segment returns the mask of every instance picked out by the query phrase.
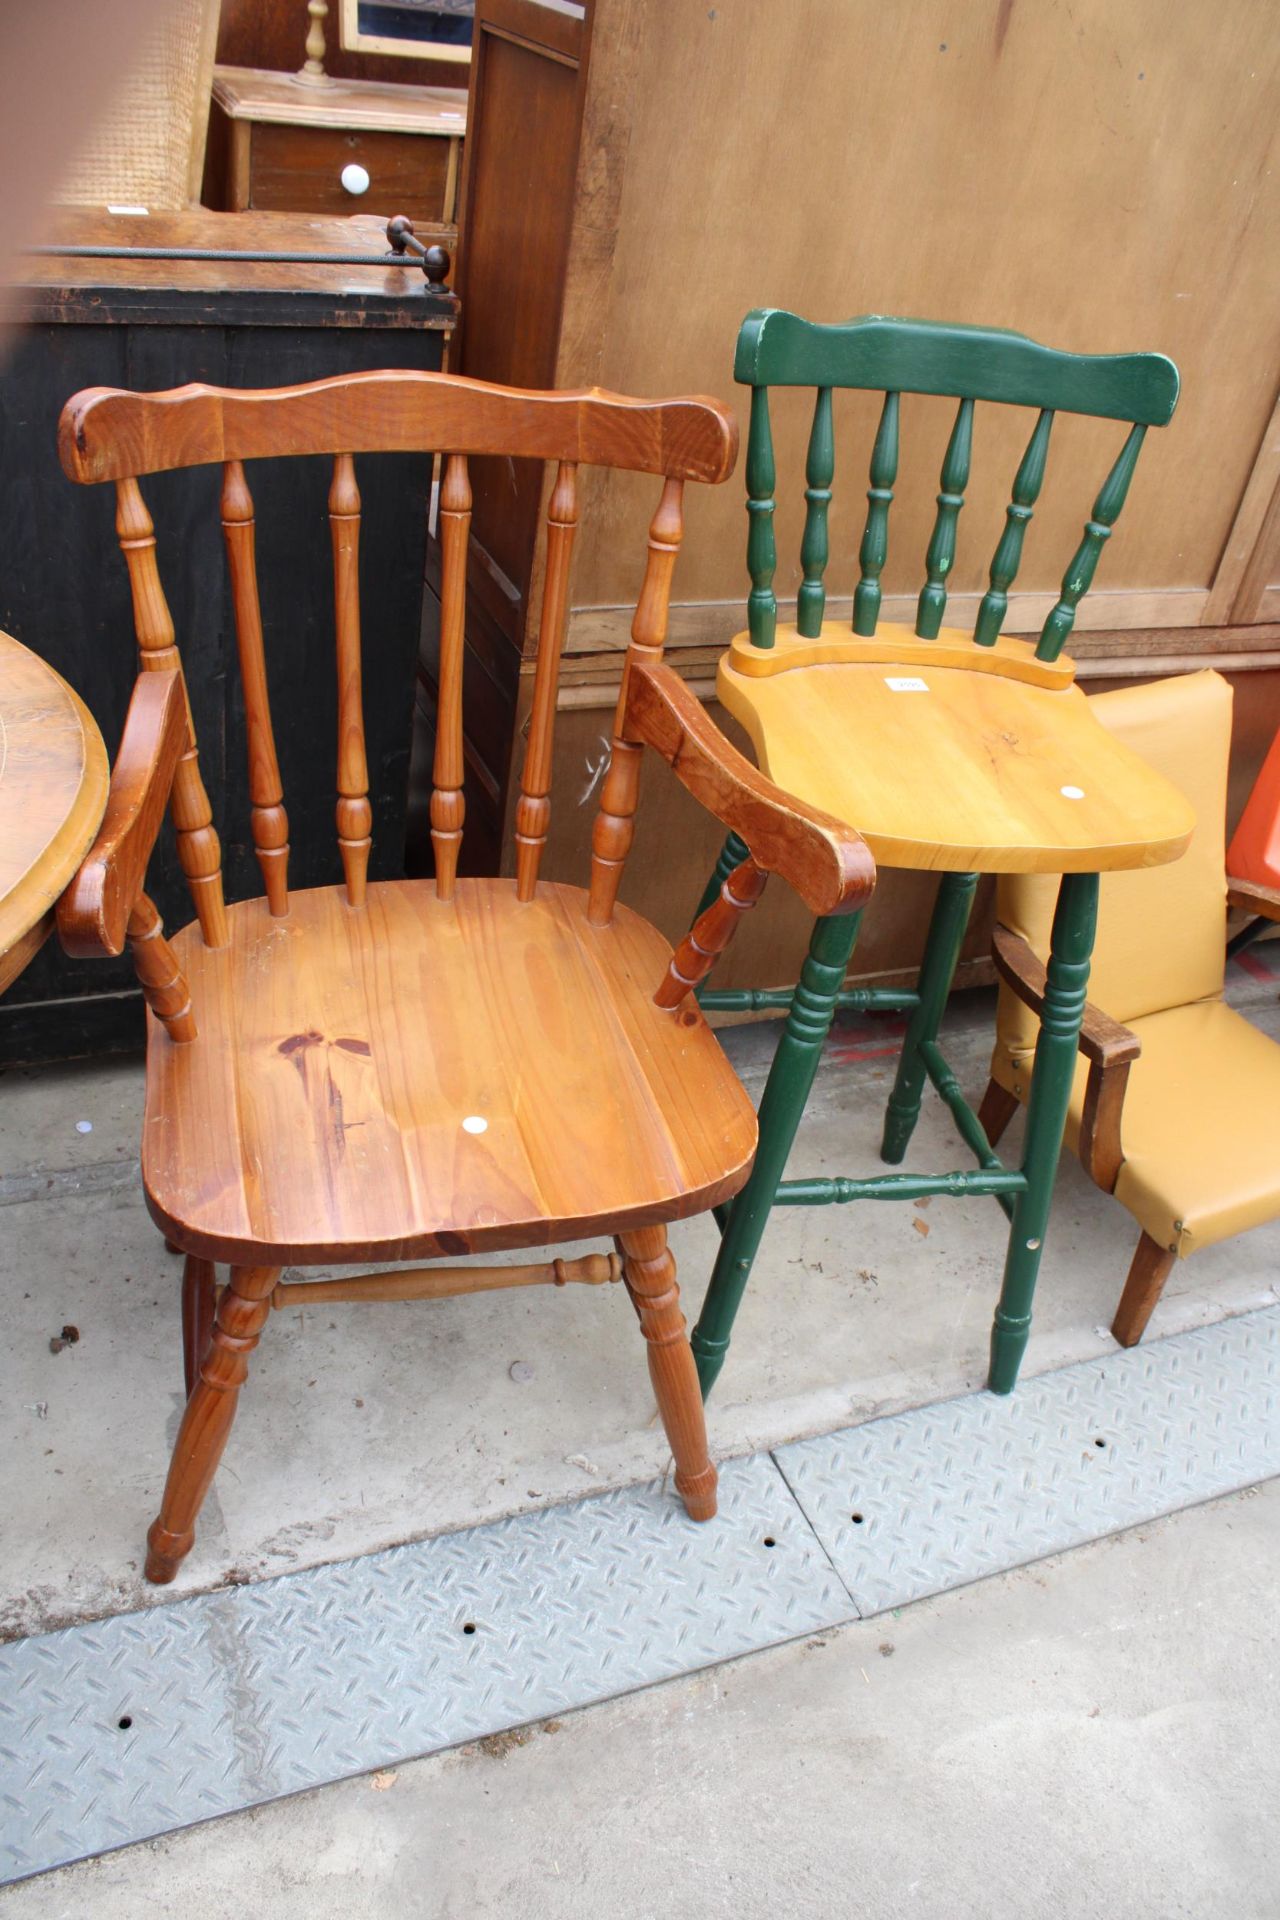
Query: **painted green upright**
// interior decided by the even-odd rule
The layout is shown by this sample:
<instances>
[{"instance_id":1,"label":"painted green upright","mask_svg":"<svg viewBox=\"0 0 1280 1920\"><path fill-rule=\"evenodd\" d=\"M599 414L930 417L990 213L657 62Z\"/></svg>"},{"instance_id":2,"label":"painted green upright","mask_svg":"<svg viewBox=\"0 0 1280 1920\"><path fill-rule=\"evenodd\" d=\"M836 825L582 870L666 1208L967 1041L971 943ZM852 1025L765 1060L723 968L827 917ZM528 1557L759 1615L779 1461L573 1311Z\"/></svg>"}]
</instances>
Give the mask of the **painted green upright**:
<instances>
[{"instance_id":1,"label":"painted green upright","mask_svg":"<svg viewBox=\"0 0 1280 1920\"><path fill-rule=\"evenodd\" d=\"M1060 886L1021 1166L1005 1168L942 1055L938 1038L977 886L977 872L943 870L916 989L844 989L861 915L818 920L795 991L701 991L705 1009L786 1008L786 1018L760 1107L760 1147L749 1184L720 1214L722 1244L692 1341L705 1393L723 1367L734 1320L773 1206L973 1194L992 1196L1010 1217L1008 1252L993 1332L989 1386L1000 1394L1012 1390L1025 1347L1075 1064L1096 917L1098 874L1068 873ZM1074 413L1128 423L1130 431L1096 498L1034 652L1038 661L1056 662L1124 502L1147 428L1167 424L1178 398L1178 369L1159 354L1082 355L1059 352L1010 332L870 316L839 325L815 324L783 311L761 310L747 316L738 340L734 377L752 389L747 458L749 644L772 652L778 645L776 474L769 390L811 386L816 392L807 448L795 633L824 645L833 633L826 586L835 467L833 394L840 389L878 389L885 395L872 448L851 627L855 635L874 641L881 632L882 576L888 558L890 513L899 479L902 393L946 397L956 402L916 609L915 642L931 643L942 633L972 457L976 405L989 402L1036 409L1036 423L1017 469L972 638L979 648L993 648L1002 632L1029 525L1045 479L1052 428L1059 414ZM906 1036L884 1122L882 1158L892 1166L904 1160L929 1082L935 1088L977 1164L971 1171L785 1180L785 1168L833 1016L841 1006L896 1008L908 1013ZM750 848L731 834L700 904L705 908ZM925 766L904 769L904 780L931 777Z\"/></svg>"}]
</instances>

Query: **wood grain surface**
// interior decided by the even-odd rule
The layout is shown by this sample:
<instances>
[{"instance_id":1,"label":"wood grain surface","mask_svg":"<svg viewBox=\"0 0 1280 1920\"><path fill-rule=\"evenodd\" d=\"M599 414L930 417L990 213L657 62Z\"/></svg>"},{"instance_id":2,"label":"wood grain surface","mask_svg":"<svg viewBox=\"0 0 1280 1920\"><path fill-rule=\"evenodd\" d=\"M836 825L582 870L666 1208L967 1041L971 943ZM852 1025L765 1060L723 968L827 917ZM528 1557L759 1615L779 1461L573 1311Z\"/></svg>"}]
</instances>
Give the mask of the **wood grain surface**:
<instances>
[{"instance_id":1,"label":"wood grain surface","mask_svg":"<svg viewBox=\"0 0 1280 1920\"><path fill-rule=\"evenodd\" d=\"M59 422L59 453L68 478L92 483L202 464L286 454L447 451L509 455L513 448L523 458L602 464L642 472L718 483L732 472L738 441L733 417L717 401L700 396L651 402L596 390L546 393L507 388L447 374L406 370L352 374L279 389L221 389L194 384L159 394L91 387L69 400Z\"/></svg>"},{"instance_id":2,"label":"wood grain surface","mask_svg":"<svg viewBox=\"0 0 1280 1920\"><path fill-rule=\"evenodd\" d=\"M627 711L638 738L660 753L688 789L714 816L739 834L750 847L756 866L782 875L814 913L822 915L852 911L867 902L875 883L874 863L860 834L833 815L820 810L763 777L722 735L702 705L673 670L661 664L634 666L628 689Z\"/></svg>"},{"instance_id":3,"label":"wood grain surface","mask_svg":"<svg viewBox=\"0 0 1280 1920\"><path fill-rule=\"evenodd\" d=\"M1072 352L1159 348L1182 369L1184 396L1158 456L1146 453L1100 581L1111 588L1209 588L1231 531L1276 397L1280 254L1266 239L1280 216L1280 47L1269 10L1254 0L1129 0L1075 0L1066 8L927 0L899 8L868 0L791 0L785 8L738 0L678 12L656 0L598 0L594 42L635 48L625 73L611 77L603 156L583 169L581 239L573 247L565 305L589 313L590 327L568 339L553 377L558 385L593 378L655 392L675 367L694 388L726 392L736 330L750 308L776 306L834 321L869 311L1016 329ZM1051 590L1118 441L1112 424L1062 417L1027 548L1023 585ZM945 401L903 399L904 470L884 578L885 597L918 592L952 408ZM980 594L1033 414L996 408L981 417L951 590ZM882 397L835 396L830 592L851 593L865 511L863 487ZM744 529L740 500L709 495L680 580L682 601L723 601L741 591ZM797 585L812 394L797 393L775 410L780 550ZM613 477L604 521L584 523L578 605L624 604L626 551L610 538L632 491ZM623 172L607 260L589 244L596 181ZM656 282L679 293L657 326L645 290Z\"/></svg>"},{"instance_id":4,"label":"wood grain surface","mask_svg":"<svg viewBox=\"0 0 1280 1920\"><path fill-rule=\"evenodd\" d=\"M93 844L57 905L58 934L65 950L76 957L115 955L123 952L129 919L143 888L147 866L162 821L178 764L187 744L185 692L179 671L140 674L111 777L105 814Z\"/></svg>"},{"instance_id":5,"label":"wood grain surface","mask_svg":"<svg viewBox=\"0 0 1280 1920\"><path fill-rule=\"evenodd\" d=\"M5 304L50 322L88 315L74 312L78 291L101 293L101 319L115 319L128 294L132 320L153 326L162 314L198 297L207 313L225 311L225 296L255 294L305 323L316 309L366 308L370 326L384 325L393 313L399 325L411 324L403 309L416 316L413 323L435 331L452 328L455 304L451 294L425 295L423 271L414 259L390 268L380 263L387 253L386 216L353 213L345 217L264 211L226 213L203 207L144 216L115 215L96 209L62 207L49 210L41 240L54 248L176 249L369 256L369 266L222 260L170 259L57 252L22 256L18 289L2 297ZM453 225L414 222L418 239L453 250L457 239ZM217 293L210 292L211 273L216 275Z\"/></svg>"},{"instance_id":6,"label":"wood grain surface","mask_svg":"<svg viewBox=\"0 0 1280 1920\"><path fill-rule=\"evenodd\" d=\"M466 88L398 84L349 79L314 88L299 86L292 74L218 65L214 74L213 97L232 119L299 126L457 135L465 133L467 104Z\"/></svg>"},{"instance_id":7,"label":"wood grain surface","mask_svg":"<svg viewBox=\"0 0 1280 1920\"><path fill-rule=\"evenodd\" d=\"M1078 687L1038 688L998 674L926 667L914 659L897 674L889 663L824 665L762 679L743 676L725 658L718 672L718 698L749 734L769 778L858 829L878 862L904 868L985 872L1088 872L1161 864L1184 851L1194 825L1193 811L1180 793L1101 726Z\"/></svg>"},{"instance_id":8,"label":"wood grain surface","mask_svg":"<svg viewBox=\"0 0 1280 1920\"><path fill-rule=\"evenodd\" d=\"M96 725L77 695L50 667L8 634L0 633L0 991L12 981L52 928L52 908L93 841L107 802L109 771L105 749Z\"/></svg>"},{"instance_id":9,"label":"wood grain surface","mask_svg":"<svg viewBox=\"0 0 1280 1920\"><path fill-rule=\"evenodd\" d=\"M339 887L292 895L288 919L274 919L260 899L229 907L230 945L210 950L191 926L173 939L198 1014L200 1040L177 1048L150 1019L143 1174L152 1216L189 1253L243 1265L413 1259L568 1240L692 1215L722 1201L743 1184L755 1149L756 1123L750 1102L695 1005L670 1015L651 1004L672 950L649 925L620 907L606 927L589 927L581 890L542 882L534 901L518 902L514 882L459 879L452 902L439 900L431 882L373 883L362 909L352 911Z\"/></svg>"}]
</instances>

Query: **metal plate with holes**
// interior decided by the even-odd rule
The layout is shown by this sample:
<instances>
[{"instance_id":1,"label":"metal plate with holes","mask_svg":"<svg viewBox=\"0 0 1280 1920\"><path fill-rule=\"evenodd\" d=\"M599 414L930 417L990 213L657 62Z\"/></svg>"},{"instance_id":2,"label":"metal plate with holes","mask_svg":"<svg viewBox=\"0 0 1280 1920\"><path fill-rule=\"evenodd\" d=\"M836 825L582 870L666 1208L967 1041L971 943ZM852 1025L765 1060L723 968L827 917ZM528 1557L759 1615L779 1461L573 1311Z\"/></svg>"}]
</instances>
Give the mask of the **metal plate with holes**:
<instances>
[{"instance_id":1,"label":"metal plate with holes","mask_svg":"<svg viewBox=\"0 0 1280 1920\"><path fill-rule=\"evenodd\" d=\"M719 1520L695 1527L670 1491L642 1486L265 1582L164 1605L0 1648L0 1817L4 1877L15 1878L311 1786L426 1753L672 1677L852 1618L850 1601L771 1460L763 1455L723 1466Z\"/></svg>"},{"instance_id":2,"label":"metal plate with holes","mask_svg":"<svg viewBox=\"0 0 1280 1920\"><path fill-rule=\"evenodd\" d=\"M1267 1309L1028 1380L1003 1400L982 1392L779 1449L773 1455L864 1617L999 1572L1280 1474L1280 1309Z\"/></svg>"},{"instance_id":3,"label":"metal plate with holes","mask_svg":"<svg viewBox=\"0 0 1280 1920\"><path fill-rule=\"evenodd\" d=\"M718 1521L693 1527L670 1492L642 1486L246 1587L220 1591L0 1647L0 1877L15 1878L287 1794L595 1702L992 1574L1280 1473L1280 1307L1028 1380L1007 1400L980 1393L724 1465Z\"/></svg>"}]
</instances>

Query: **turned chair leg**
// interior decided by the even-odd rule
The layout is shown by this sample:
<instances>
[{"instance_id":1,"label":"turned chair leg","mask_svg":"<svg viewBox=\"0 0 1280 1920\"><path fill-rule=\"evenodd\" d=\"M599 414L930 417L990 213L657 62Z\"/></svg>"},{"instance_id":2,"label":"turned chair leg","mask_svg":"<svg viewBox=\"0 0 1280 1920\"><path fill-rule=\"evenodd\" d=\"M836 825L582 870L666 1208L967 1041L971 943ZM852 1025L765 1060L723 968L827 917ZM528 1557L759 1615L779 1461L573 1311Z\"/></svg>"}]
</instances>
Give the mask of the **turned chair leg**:
<instances>
[{"instance_id":1,"label":"turned chair leg","mask_svg":"<svg viewBox=\"0 0 1280 1920\"><path fill-rule=\"evenodd\" d=\"M1130 1347L1138 1343L1159 1300L1176 1257L1175 1251L1162 1247L1144 1231L1138 1243L1111 1329L1114 1338L1122 1347Z\"/></svg>"},{"instance_id":2,"label":"turned chair leg","mask_svg":"<svg viewBox=\"0 0 1280 1920\"><path fill-rule=\"evenodd\" d=\"M169 1582L193 1544L196 1520L215 1473L234 1418L240 1388L246 1378L248 1357L272 1308L270 1297L282 1269L274 1268L232 1268L230 1282L218 1300L209 1342L183 1415L158 1516L149 1531L145 1575L155 1585Z\"/></svg>"},{"instance_id":3,"label":"turned chair leg","mask_svg":"<svg viewBox=\"0 0 1280 1920\"><path fill-rule=\"evenodd\" d=\"M704 1412L697 1371L680 1306L675 1264L668 1247L666 1228L657 1225L621 1234L625 1285L636 1309L647 1345L650 1375L667 1439L676 1463L675 1484L692 1521L710 1520L716 1513L717 1472L708 1455Z\"/></svg>"},{"instance_id":4,"label":"turned chair leg","mask_svg":"<svg viewBox=\"0 0 1280 1920\"><path fill-rule=\"evenodd\" d=\"M993 1393L1006 1394L1013 1390L1029 1337L1033 1304L1073 1081L1096 925L1099 884L1098 874L1068 874L1062 877L1053 924L1042 1011L1034 1056L1021 1170L1027 1183L1015 1199L1000 1298L993 1321L988 1386Z\"/></svg>"},{"instance_id":5,"label":"turned chair leg","mask_svg":"<svg viewBox=\"0 0 1280 1920\"><path fill-rule=\"evenodd\" d=\"M1017 1097L1002 1086L995 1078L991 1077L976 1116L993 1150L998 1144L1020 1104Z\"/></svg>"},{"instance_id":6,"label":"turned chair leg","mask_svg":"<svg viewBox=\"0 0 1280 1920\"><path fill-rule=\"evenodd\" d=\"M888 1164L901 1164L919 1116L926 1071L920 1051L921 1042L936 1042L970 916L978 878L976 873L943 872L932 914L918 982L919 999L908 1024L893 1089L886 1108L880 1157Z\"/></svg>"},{"instance_id":7,"label":"turned chair leg","mask_svg":"<svg viewBox=\"0 0 1280 1920\"><path fill-rule=\"evenodd\" d=\"M759 1145L749 1180L730 1205L709 1285L691 1340L705 1399L724 1364L734 1323L813 1082L859 927L861 912L816 920L807 955L774 1056L759 1110Z\"/></svg>"},{"instance_id":8,"label":"turned chair leg","mask_svg":"<svg viewBox=\"0 0 1280 1920\"><path fill-rule=\"evenodd\" d=\"M212 1262L188 1254L185 1261L182 1281L181 1308L185 1391L188 1399L196 1383L200 1365L208 1348L213 1326L217 1292L215 1268Z\"/></svg>"}]
</instances>

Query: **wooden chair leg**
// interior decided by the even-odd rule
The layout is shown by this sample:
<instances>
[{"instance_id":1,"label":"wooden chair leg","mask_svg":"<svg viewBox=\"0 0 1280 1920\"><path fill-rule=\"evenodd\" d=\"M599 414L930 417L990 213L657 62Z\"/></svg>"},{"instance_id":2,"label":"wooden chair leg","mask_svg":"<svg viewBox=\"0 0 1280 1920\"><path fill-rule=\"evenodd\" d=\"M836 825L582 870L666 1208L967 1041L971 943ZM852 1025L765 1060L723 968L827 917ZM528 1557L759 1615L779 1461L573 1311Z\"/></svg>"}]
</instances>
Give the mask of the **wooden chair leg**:
<instances>
[{"instance_id":1,"label":"wooden chair leg","mask_svg":"<svg viewBox=\"0 0 1280 1920\"><path fill-rule=\"evenodd\" d=\"M1112 1325L1113 1336L1121 1346L1130 1347L1138 1343L1159 1300L1176 1257L1175 1252L1161 1246L1144 1231L1138 1244Z\"/></svg>"},{"instance_id":2,"label":"wooden chair leg","mask_svg":"<svg viewBox=\"0 0 1280 1920\"><path fill-rule=\"evenodd\" d=\"M185 1390L188 1399L195 1385L200 1365L208 1348L213 1326L217 1292L215 1267L212 1262L190 1255L185 1260L182 1284L181 1304Z\"/></svg>"},{"instance_id":3,"label":"wooden chair leg","mask_svg":"<svg viewBox=\"0 0 1280 1920\"><path fill-rule=\"evenodd\" d=\"M637 1312L648 1349L649 1370L662 1421L676 1463L675 1484L692 1521L710 1520L716 1513L717 1472L708 1455L704 1412L697 1371L680 1306L674 1259L668 1249L666 1227L657 1226L624 1233L619 1237L624 1258L624 1280Z\"/></svg>"},{"instance_id":4,"label":"wooden chair leg","mask_svg":"<svg viewBox=\"0 0 1280 1920\"><path fill-rule=\"evenodd\" d=\"M145 1576L153 1584L169 1583L194 1542L195 1522L218 1465L235 1414L239 1391L247 1375L247 1359L271 1310L271 1295L281 1268L232 1268L230 1282L217 1303L210 1339L181 1422L158 1517L149 1531Z\"/></svg>"},{"instance_id":5,"label":"wooden chair leg","mask_svg":"<svg viewBox=\"0 0 1280 1920\"><path fill-rule=\"evenodd\" d=\"M992 1148L996 1147L1019 1105L1017 1097L1006 1089L995 1079L991 1077L978 1111L978 1119Z\"/></svg>"},{"instance_id":6,"label":"wooden chair leg","mask_svg":"<svg viewBox=\"0 0 1280 1920\"><path fill-rule=\"evenodd\" d=\"M935 1042L946 1007L977 887L977 874L944 872L940 879L918 980L918 1002L910 1017L883 1126L881 1158L893 1166L902 1162L920 1113L926 1070L920 1050L921 1041Z\"/></svg>"}]
</instances>

